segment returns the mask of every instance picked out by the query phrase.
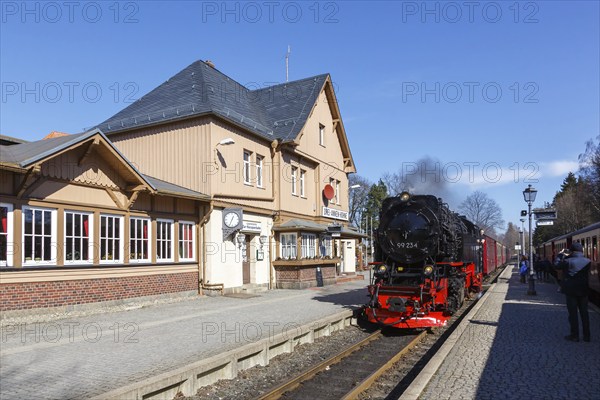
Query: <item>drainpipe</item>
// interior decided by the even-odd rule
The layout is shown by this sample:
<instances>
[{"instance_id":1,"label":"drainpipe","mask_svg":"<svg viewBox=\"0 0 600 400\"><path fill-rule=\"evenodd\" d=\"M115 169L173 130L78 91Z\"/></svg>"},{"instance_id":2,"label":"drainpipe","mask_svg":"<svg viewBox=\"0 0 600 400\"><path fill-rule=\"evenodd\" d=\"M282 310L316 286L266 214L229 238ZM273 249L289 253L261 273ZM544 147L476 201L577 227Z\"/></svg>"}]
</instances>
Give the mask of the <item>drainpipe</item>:
<instances>
[{"instance_id":1,"label":"drainpipe","mask_svg":"<svg viewBox=\"0 0 600 400\"><path fill-rule=\"evenodd\" d=\"M199 291L202 295L202 290L219 290L222 295L224 292L224 283L210 284L203 281L206 275L207 258L206 255L206 246L202 246L202 276L200 280L199 279L200 284ZM206 237L206 225L214 208L212 200L208 211L203 218L200 223L202 230L203 242Z\"/></svg>"},{"instance_id":2,"label":"drainpipe","mask_svg":"<svg viewBox=\"0 0 600 400\"><path fill-rule=\"evenodd\" d=\"M275 157L280 145L279 140L276 139L271 142L271 175L272 197L274 202L273 207L275 212L279 213L281 195L280 188L280 177L275 175L276 170L275 165ZM273 289L275 279L274 272L275 272L273 264L274 258L273 252L276 251L275 240L275 234L273 230L275 216L278 214L273 214L273 226L271 226L271 231L269 235L268 249L269 251L269 290ZM278 167L277 171L279 174L280 170ZM275 196L276 192L279 199ZM275 186L278 186L276 191Z\"/></svg>"},{"instance_id":3,"label":"drainpipe","mask_svg":"<svg viewBox=\"0 0 600 400\"><path fill-rule=\"evenodd\" d=\"M197 254L202 256L202 262L198 269L199 279L199 286L198 290L200 295L203 295L204 282L204 278L206 275L206 247L207 246L203 245L206 237L206 225L208 221L213 210L213 203L211 200L207 213L206 210L206 206L204 206L205 213L199 224L202 234L202 241L198 239L198 245Z\"/></svg>"}]
</instances>

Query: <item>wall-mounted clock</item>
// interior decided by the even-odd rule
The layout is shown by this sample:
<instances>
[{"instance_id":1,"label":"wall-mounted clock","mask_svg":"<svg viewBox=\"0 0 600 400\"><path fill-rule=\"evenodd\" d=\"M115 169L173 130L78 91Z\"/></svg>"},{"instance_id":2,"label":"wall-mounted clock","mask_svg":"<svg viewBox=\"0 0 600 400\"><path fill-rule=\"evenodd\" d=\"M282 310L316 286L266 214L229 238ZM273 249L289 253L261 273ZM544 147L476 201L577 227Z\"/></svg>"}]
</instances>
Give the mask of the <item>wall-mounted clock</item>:
<instances>
[{"instance_id":1,"label":"wall-mounted clock","mask_svg":"<svg viewBox=\"0 0 600 400\"><path fill-rule=\"evenodd\" d=\"M234 211L230 211L224 214L224 225L230 228L234 228L238 226L240 221L239 214Z\"/></svg>"},{"instance_id":2,"label":"wall-mounted clock","mask_svg":"<svg viewBox=\"0 0 600 400\"><path fill-rule=\"evenodd\" d=\"M242 229L243 225L243 212L241 208L225 208L222 213L223 223L223 239L225 240L233 233Z\"/></svg>"}]
</instances>

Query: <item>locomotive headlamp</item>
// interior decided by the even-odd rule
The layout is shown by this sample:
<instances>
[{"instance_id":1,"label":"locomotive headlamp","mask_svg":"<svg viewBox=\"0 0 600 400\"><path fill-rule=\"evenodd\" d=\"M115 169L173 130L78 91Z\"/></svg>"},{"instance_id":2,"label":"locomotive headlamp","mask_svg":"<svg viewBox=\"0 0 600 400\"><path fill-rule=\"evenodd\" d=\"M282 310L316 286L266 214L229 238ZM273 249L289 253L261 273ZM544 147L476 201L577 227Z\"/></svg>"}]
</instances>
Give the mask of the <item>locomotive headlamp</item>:
<instances>
[{"instance_id":1,"label":"locomotive headlamp","mask_svg":"<svg viewBox=\"0 0 600 400\"><path fill-rule=\"evenodd\" d=\"M401 272L404 271L404 267L400 266L396 268L397 270L397 272Z\"/></svg>"},{"instance_id":2,"label":"locomotive headlamp","mask_svg":"<svg viewBox=\"0 0 600 400\"><path fill-rule=\"evenodd\" d=\"M385 265L381 265L378 267L378 271L381 272L385 272L387 270L387 266Z\"/></svg>"},{"instance_id":3,"label":"locomotive headlamp","mask_svg":"<svg viewBox=\"0 0 600 400\"><path fill-rule=\"evenodd\" d=\"M404 202L407 202L410 198L410 194L407 192L402 192L400 195L400 200Z\"/></svg>"},{"instance_id":4,"label":"locomotive headlamp","mask_svg":"<svg viewBox=\"0 0 600 400\"><path fill-rule=\"evenodd\" d=\"M423 273L427 276L432 274L434 269L433 266L429 265L428 265L424 267Z\"/></svg>"}]
</instances>

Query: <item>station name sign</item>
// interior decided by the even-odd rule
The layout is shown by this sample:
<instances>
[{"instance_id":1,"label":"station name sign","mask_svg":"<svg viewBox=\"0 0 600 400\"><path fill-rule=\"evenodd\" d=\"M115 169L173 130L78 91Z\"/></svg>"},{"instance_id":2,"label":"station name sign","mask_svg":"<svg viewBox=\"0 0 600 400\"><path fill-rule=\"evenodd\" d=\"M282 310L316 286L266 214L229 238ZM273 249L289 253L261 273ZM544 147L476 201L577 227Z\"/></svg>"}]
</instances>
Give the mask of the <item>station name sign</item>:
<instances>
[{"instance_id":1,"label":"station name sign","mask_svg":"<svg viewBox=\"0 0 600 400\"><path fill-rule=\"evenodd\" d=\"M243 226L241 230L242 232L261 233L262 230L261 223L257 222L243 221Z\"/></svg>"},{"instance_id":2,"label":"station name sign","mask_svg":"<svg viewBox=\"0 0 600 400\"><path fill-rule=\"evenodd\" d=\"M325 217L334 219L339 220L348 221L348 212L334 209L323 206L322 209L322 216Z\"/></svg>"},{"instance_id":3,"label":"station name sign","mask_svg":"<svg viewBox=\"0 0 600 400\"><path fill-rule=\"evenodd\" d=\"M533 213L535 215L535 219L539 221L541 220L546 221L551 220L555 220L557 217L557 213L555 209L535 209L534 208Z\"/></svg>"}]
</instances>

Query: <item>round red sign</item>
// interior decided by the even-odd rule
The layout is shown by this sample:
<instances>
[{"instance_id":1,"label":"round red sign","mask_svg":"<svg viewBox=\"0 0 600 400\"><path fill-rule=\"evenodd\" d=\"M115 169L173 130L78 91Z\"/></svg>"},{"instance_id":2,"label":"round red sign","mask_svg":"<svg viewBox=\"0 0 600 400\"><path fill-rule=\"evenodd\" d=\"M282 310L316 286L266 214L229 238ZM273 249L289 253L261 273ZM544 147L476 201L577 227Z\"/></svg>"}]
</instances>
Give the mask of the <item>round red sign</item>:
<instances>
[{"instance_id":1,"label":"round red sign","mask_svg":"<svg viewBox=\"0 0 600 400\"><path fill-rule=\"evenodd\" d=\"M334 198L335 192L334 188L329 184L328 184L324 186L323 192L324 196L329 200L331 200Z\"/></svg>"}]
</instances>

